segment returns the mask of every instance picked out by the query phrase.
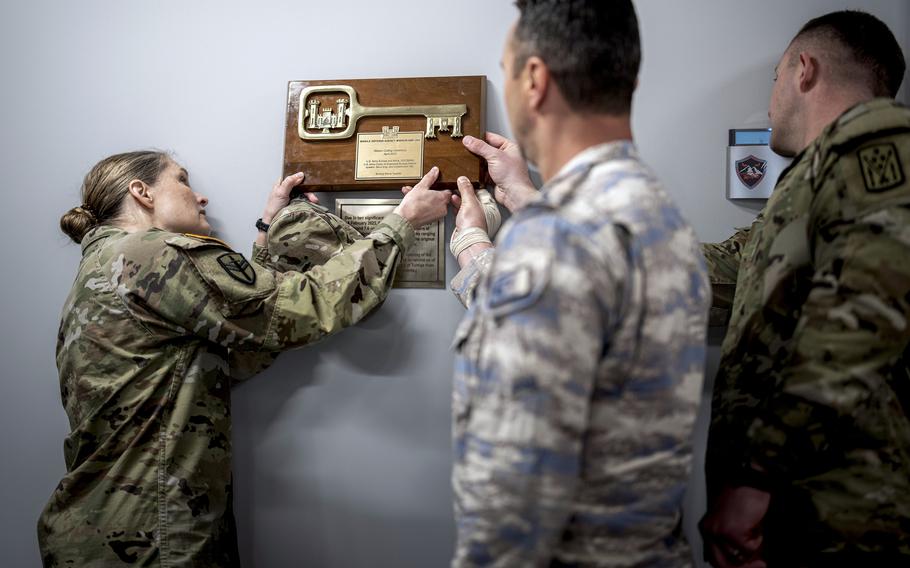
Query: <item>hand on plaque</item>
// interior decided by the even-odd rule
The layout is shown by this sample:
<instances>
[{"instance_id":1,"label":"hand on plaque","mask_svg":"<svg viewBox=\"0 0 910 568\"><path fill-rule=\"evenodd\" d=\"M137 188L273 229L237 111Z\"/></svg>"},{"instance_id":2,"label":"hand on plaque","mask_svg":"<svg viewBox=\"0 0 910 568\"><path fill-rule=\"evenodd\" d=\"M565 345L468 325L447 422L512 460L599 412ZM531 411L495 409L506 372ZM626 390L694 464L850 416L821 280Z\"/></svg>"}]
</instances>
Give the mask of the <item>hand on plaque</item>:
<instances>
[{"instance_id":1,"label":"hand on plaque","mask_svg":"<svg viewBox=\"0 0 910 568\"><path fill-rule=\"evenodd\" d=\"M451 202L452 192L448 190L439 191L430 189L438 177L439 171L437 167L433 167L421 180L418 184L412 187L408 186L401 188L405 195L400 204L395 208L394 212L408 220L415 229L444 217L448 210L448 206Z\"/></svg>"},{"instance_id":2,"label":"hand on plaque","mask_svg":"<svg viewBox=\"0 0 910 568\"><path fill-rule=\"evenodd\" d=\"M488 230L484 208L477 194L468 178L462 176L457 179L459 193L452 196L451 201L456 210L455 223L455 231L464 230L468 228L480 228L486 233Z\"/></svg>"},{"instance_id":3,"label":"hand on plaque","mask_svg":"<svg viewBox=\"0 0 910 568\"><path fill-rule=\"evenodd\" d=\"M305 180L305 176L301 171L275 183L268 197L266 205L262 215L263 222L270 224L274 216L289 203L291 191ZM308 192L303 194L311 203L317 203L318 199L315 194Z\"/></svg>"},{"instance_id":4,"label":"hand on plaque","mask_svg":"<svg viewBox=\"0 0 910 568\"><path fill-rule=\"evenodd\" d=\"M496 224L498 229L499 217L497 207L488 193L486 198L491 202L485 204L480 199L468 178L462 176L457 179L458 189L458 195L453 195L452 202L456 210L455 225L450 242L450 250L463 268L485 249L492 247L491 239L488 233L488 229L490 222L490 206L496 213Z\"/></svg>"},{"instance_id":5,"label":"hand on plaque","mask_svg":"<svg viewBox=\"0 0 910 568\"><path fill-rule=\"evenodd\" d=\"M502 204L511 212L515 212L537 196L538 192L530 180L527 165L517 144L510 140L496 133L488 132L485 136L486 141L470 136L464 136L463 145L472 153L486 160L490 177L495 185L494 194L497 201Z\"/></svg>"}]
</instances>

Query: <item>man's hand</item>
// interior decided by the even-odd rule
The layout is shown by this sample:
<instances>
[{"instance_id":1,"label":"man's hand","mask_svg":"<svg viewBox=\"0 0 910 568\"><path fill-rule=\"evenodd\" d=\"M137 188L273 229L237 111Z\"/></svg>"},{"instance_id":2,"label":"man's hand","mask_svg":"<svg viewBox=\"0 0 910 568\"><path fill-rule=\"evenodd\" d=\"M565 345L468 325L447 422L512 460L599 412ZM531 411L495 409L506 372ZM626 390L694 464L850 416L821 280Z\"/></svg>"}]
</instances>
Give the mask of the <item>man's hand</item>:
<instances>
[{"instance_id":1,"label":"man's hand","mask_svg":"<svg viewBox=\"0 0 910 568\"><path fill-rule=\"evenodd\" d=\"M770 504L770 493L752 487L744 486L735 487L725 486L711 504L708 511L701 521L699 526L704 542L705 559L716 568L766 568L766 564L762 558L763 531L762 525Z\"/></svg>"},{"instance_id":2,"label":"man's hand","mask_svg":"<svg viewBox=\"0 0 910 568\"><path fill-rule=\"evenodd\" d=\"M401 188L405 195L400 204L395 208L394 212L409 221L412 226L416 229L420 227L445 216L453 193L449 190L439 191L429 189L437 179L439 172L438 167L433 167L421 180L415 187L407 187Z\"/></svg>"},{"instance_id":3,"label":"man's hand","mask_svg":"<svg viewBox=\"0 0 910 568\"><path fill-rule=\"evenodd\" d=\"M452 196L452 203L456 209L455 224L455 230L461 230L472 227L476 227L486 231L488 230L483 207L471 183L467 178L462 176L457 179L459 194Z\"/></svg>"},{"instance_id":4,"label":"man's hand","mask_svg":"<svg viewBox=\"0 0 910 568\"><path fill-rule=\"evenodd\" d=\"M459 195L452 195L452 202L456 210L455 227L452 236L452 242L453 252L462 268L471 262L474 257L484 250L492 247L487 231L487 223L484 208L468 178L462 176L457 179ZM460 239L462 244L458 247L459 235L467 235L467 229L475 229L468 240Z\"/></svg>"},{"instance_id":5,"label":"man's hand","mask_svg":"<svg viewBox=\"0 0 910 568\"><path fill-rule=\"evenodd\" d=\"M262 217L264 223L270 224L275 215L282 209L288 205L291 191L305 180L305 173L299 172L275 183L269 195ZM314 193L308 192L303 195L312 203L317 203L318 199Z\"/></svg>"},{"instance_id":6,"label":"man's hand","mask_svg":"<svg viewBox=\"0 0 910 568\"><path fill-rule=\"evenodd\" d=\"M527 165L517 144L498 134L488 132L485 136L486 142L471 136L465 136L462 141L464 146L471 152L486 160L490 177L495 185L494 198L513 213L538 196L538 191L530 181Z\"/></svg>"}]
</instances>

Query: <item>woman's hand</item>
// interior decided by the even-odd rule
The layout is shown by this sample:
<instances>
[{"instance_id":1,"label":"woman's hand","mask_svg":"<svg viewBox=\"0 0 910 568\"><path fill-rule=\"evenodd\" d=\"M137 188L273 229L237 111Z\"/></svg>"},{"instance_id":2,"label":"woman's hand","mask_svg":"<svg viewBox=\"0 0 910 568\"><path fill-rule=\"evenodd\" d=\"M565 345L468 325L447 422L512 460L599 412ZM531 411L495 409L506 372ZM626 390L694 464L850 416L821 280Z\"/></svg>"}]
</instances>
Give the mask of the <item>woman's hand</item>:
<instances>
[{"instance_id":1,"label":"woman's hand","mask_svg":"<svg viewBox=\"0 0 910 568\"><path fill-rule=\"evenodd\" d=\"M291 191L305 180L305 176L301 171L285 178L274 185L269 195L262 217L263 223L270 224L275 215L282 209L288 205ZM313 193L308 192L303 195L312 203L317 203L318 199Z\"/></svg>"},{"instance_id":2,"label":"woman's hand","mask_svg":"<svg viewBox=\"0 0 910 568\"><path fill-rule=\"evenodd\" d=\"M270 224L279 211L288 205L290 198L290 194L293 189L302 183L305 178L304 173L299 172L285 178L274 185L270 193L264 210L262 215L262 219L265 224ZM266 232L259 231L255 243L265 248L267 244ZM308 192L303 194L310 202L317 203L318 199L315 194Z\"/></svg>"}]
</instances>

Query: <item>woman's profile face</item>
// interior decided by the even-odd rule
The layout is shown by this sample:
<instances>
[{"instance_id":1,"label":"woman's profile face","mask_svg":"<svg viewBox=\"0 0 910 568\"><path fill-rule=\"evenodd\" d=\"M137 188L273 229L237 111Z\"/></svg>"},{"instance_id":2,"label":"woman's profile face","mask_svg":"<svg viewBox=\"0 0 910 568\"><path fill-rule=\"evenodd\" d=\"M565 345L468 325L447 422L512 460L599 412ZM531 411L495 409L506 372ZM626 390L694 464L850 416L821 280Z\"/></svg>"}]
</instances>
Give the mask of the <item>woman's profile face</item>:
<instances>
[{"instance_id":1,"label":"woman's profile face","mask_svg":"<svg viewBox=\"0 0 910 568\"><path fill-rule=\"evenodd\" d=\"M212 231L206 217L205 208L208 202L207 198L193 191L189 184L187 171L173 160L169 160L168 164L155 183L149 187L153 198L154 210L154 226L172 232L207 235Z\"/></svg>"}]
</instances>

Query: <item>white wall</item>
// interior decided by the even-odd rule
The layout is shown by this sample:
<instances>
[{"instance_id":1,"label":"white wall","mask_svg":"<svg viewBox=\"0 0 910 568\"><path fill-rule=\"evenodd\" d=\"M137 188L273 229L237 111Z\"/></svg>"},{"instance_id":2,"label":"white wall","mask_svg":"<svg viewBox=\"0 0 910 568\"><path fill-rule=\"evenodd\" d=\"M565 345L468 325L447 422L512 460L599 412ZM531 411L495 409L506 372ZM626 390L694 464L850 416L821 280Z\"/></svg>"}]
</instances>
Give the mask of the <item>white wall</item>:
<instances>
[{"instance_id":1,"label":"white wall","mask_svg":"<svg viewBox=\"0 0 910 568\"><path fill-rule=\"evenodd\" d=\"M3 375L0 386L0 548L5 566L39 566L34 521L63 472L62 441L68 429L60 398L53 356L59 312L77 266L79 251L56 228L61 213L77 204L80 179L98 159L114 152L147 147L169 148L190 171L193 185L212 199L208 209L223 238L246 252L269 187L280 173L286 81L297 79L486 74L489 79L488 128L506 132L498 61L504 36L516 13L510 2L484 0L349 2L162 0L152 1L4 2L0 10L0 164L4 177L0 223L7 259L0 282ZM452 550L449 409L452 357L448 343L462 310L446 290L396 290L376 316L328 341L285 356L268 372L234 391L236 506L245 566L444 566ZM703 239L716 240L750 221L756 210L724 199L724 156L727 128L764 126L773 65L790 38L807 18L851 4L844 1L638 0L645 58L633 122L643 154L662 176ZM888 21L909 55L910 5L900 0L863 1L862 6ZM698 512L701 492L691 493L693 514Z\"/></svg>"}]
</instances>

